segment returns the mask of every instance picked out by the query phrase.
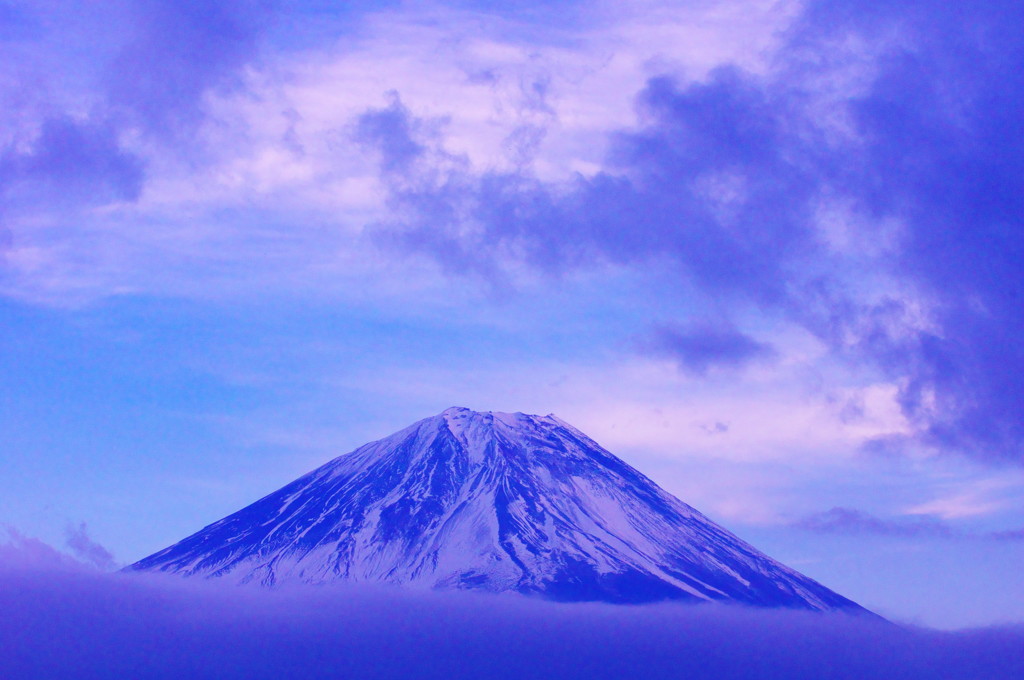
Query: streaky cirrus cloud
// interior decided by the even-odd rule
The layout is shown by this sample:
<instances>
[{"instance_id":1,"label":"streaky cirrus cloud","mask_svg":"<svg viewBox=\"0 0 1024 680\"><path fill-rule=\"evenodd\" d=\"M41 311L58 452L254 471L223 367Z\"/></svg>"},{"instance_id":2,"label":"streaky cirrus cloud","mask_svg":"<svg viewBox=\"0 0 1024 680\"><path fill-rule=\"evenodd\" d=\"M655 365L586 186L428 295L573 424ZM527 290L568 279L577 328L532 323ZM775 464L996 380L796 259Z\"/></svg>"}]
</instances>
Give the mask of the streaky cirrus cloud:
<instances>
[{"instance_id":1,"label":"streaky cirrus cloud","mask_svg":"<svg viewBox=\"0 0 1024 680\"><path fill-rule=\"evenodd\" d=\"M0 605L6 613L0 623L0 671L8 678L257 678L333 674L365 678L623 678L639 673L697 678L836 678L880 677L1008 680L1024 673L1024 661L1019 654L1024 632L1019 626L943 633L850 616L712 606L660 606L620 607L592 604L561 605L522 598L346 586L269 590L236 588L150 576L99 573L88 567L49 569L10 546L2 546Z\"/></svg>"},{"instance_id":2,"label":"streaky cirrus cloud","mask_svg":"<svg viewBox=\"0 0 1024 680\"><path fill-rule=\"evenodd\" d=\"M810 515L795 522L794 527L822 533L875 534L910 537L914 536L940 538L976 538L992 540L1020 540L1024 535L1023 531L974 532L957 529L939 518L928 516L914 516L891 519L881 518L861 510L842 507L834 507L826 511Z\"/></svg>"},{"instance_id":3,"label":"streaky cirrus cloud","mask_svg":"<svg viewBox=\"0 0 1024 680\"><path fill-rule=\"evenodd\" d=\"M112 570L119 566L111 552L102 545L93 540L89 535L87 525L83 522L75 526L70 524L66 530L66 545L76 558L101 570Z\"/></svg>"}]
</instances>

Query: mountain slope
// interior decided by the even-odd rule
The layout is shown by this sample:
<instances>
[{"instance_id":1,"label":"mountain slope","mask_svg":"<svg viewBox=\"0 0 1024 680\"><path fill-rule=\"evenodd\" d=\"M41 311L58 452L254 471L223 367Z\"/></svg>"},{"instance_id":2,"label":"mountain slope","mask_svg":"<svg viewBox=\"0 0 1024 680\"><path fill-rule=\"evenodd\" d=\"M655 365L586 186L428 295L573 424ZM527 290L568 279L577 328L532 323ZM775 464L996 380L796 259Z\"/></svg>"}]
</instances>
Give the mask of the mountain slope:
<instances>
[{"instance_id":1,"label":"mountain slope","mask_svg":"<svg viewBox=\"0 0 1024 680\"><path fill-rule=\"evenodd\" d=\"M859 606L757 551L667 492L556 416L474 412L463 408L452 408L330 462L251 505L128 568L274 585L285 582L373 581L436 588L473 588L530 593L554 599L640 602L673 599L700 601L727 600L760 606L860 610Z\"/></svg>"}]
</instances>

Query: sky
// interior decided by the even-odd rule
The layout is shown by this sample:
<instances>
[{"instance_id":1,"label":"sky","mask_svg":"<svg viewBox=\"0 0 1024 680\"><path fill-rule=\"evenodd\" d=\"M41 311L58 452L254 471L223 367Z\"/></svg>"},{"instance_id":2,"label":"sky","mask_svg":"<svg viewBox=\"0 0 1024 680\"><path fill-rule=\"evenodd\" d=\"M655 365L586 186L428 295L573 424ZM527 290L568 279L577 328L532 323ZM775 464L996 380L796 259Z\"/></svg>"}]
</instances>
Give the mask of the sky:
<instances>
[{"instance_id":1,"label":"sky","mask_svg":"<svg viewBox=\"0 0 1024 680\"><path fill-rule=\"evenodd\" d=\"M1018 2L692 0L685 2L322 2L143 0L97 3L0 1L0 472L0 525L107 571L161 549L334 457L450 407L560 415L673 493L770 555L890 619L950 630L1024 621L1024 397L1022 331L1024 177L1024 8Z\"/></svg>"}]
</instances>

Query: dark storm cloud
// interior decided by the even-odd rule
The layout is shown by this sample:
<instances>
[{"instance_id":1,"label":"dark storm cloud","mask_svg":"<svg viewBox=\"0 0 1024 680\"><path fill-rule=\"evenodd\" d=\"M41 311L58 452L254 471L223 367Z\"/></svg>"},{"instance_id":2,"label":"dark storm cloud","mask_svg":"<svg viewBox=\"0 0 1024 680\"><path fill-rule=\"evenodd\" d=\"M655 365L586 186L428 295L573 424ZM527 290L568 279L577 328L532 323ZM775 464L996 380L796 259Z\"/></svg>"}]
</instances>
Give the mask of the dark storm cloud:
<instances>
[{"instance_id":1,"label":"dark storm cloud","mask_svg":"<svg viewBox=\"0 0 1024 680\"><path fill-rule=\"evenodd\" d=\"M684 327L668 325L656 325L651 332L637 341L637 349L644 353L668 358L677 362L681 370L696 375L706 374L709 369L720 367L740 367L753 361L770 359L776 355L772 346L757 341L727 324L702 323Z\"/></svg>"},{"instance_id":2,"label":"dark storm cloud","mask_svg":"<svg viewBox=\"0 0 1024 680\"><path fill-rule=\"evenodd\" d=\"M344 677L375 678L611 679L634 677L683 677L693 679L850 679L899 677L907 680L1010 679L1024 674L1024 628L1010 627L949 633L903 628L878 620L785 611L754 611L714 606L666 606L556 605L517 597L475 596L464 593L421 593L351 586L269 591L119 574L102 574L87 568L51 567L8 546L0 546L0 609L0 676L27 680L57 678L218 678Z\"/></svg>"},{"instance_id":3,"label":"dark storm cloud","mask_svg":"<svg viewBox=\"0 0 1024 680\"><path fill-rule=\"evenodd\" d=\"M838 357L878 368L900 386L900 405L926 444L988 460L1024 462L1024 360L1022 298L1024 294L1024 190L1024 100L1024 6L1014 2L958 4L919 0L903 3L811 2L790 33L771 74L759 77L728 66L693 84L657 76L637 96L639 125L614 135L606 171L556 186L539 182L527 172L473 174L465 165L438 164L428 148L400 184L390 180L395 218L374 231L382 242L433 254L451 270L496 277L509 262L526 263L553 274L601 262L644 267L667 264L677 273L680 290L703 295L719 308L752 303L803 325L832 347ZM877 253L851 252L830 245L818 223L821 206L831 203L848 206L858 243L892 241ZM866 296L859 281L877 275L896 281L900 289ZM415 121L403 110L406 121L391 128L415 144ZM930 318L922 325L914 301L921 300ZM884 233L885 224L900 224L895 236Z\"/></svg>"}]
</instances>

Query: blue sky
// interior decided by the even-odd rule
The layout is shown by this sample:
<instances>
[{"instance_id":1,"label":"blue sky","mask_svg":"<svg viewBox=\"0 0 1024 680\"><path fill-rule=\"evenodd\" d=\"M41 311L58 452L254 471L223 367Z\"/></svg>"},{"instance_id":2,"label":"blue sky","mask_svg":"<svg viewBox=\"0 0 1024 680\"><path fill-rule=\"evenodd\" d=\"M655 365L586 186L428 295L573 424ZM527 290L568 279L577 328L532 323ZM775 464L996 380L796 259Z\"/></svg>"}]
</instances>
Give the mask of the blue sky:
<instances>
[{"instance_id":1,"label":"blue sky","mask_svg":"<svg viewBox=\"0 0 1024 680\"><path fill-rule=\"evenodd\" d=\"M85 534L126 563L173 542L333 457L448 407L559 414L671 491L772 555L884 615L947 628L1024 620L1024 591L1013 569L1024 561L1024 400L1021 293L1024 48L1021 7L1001 0L967 8L936 2L752 1L514 3L401 3L147 2L53 2L0 2L0 372L0 522L74 552Z\"/></svg>"}]
</instances>

